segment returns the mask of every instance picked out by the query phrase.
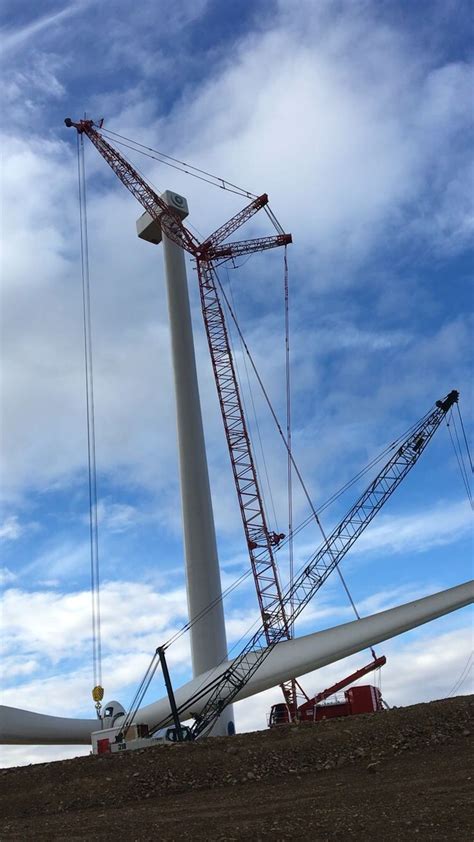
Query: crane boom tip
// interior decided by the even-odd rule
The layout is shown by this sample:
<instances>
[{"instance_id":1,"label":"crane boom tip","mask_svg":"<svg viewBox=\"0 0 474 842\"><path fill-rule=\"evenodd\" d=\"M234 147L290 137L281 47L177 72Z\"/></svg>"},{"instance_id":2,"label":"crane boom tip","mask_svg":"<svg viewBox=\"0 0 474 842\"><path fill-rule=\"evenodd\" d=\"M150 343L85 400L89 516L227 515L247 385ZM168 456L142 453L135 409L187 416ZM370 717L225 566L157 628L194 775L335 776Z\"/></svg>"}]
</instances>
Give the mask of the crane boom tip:
<instances>
[{"instance_id":1,"label":"crane boom tip","mask_svg":"<svg viewBox=\"0 0 474 842\"><path fill-rule=\"evenodd\" d=\"M440 400L436 401L436 406L442 409L446 414L449 410L453 405L453 404L458 402L459 398L459 392L456 390L452 390L446 397L444 400Z\"/></svg>"}]
</instances>

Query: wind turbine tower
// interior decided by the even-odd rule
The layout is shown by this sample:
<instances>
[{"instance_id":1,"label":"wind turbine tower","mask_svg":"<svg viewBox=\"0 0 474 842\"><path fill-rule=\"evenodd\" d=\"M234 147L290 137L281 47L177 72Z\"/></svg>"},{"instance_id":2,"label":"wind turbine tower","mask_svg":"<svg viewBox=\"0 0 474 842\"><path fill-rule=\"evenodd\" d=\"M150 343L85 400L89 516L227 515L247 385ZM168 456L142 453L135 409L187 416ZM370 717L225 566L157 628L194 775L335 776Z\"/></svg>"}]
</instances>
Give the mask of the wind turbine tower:
<instances>
[{"instance_id":1,"label":"wind turbine tower","mask_svg":"<svg viewBox=\"0 0 474 842\"><path fill-rule=\"evenodd\" d=\"M137 219L137 236L151 243L163 245L175 389L186 578L189 619L199 618L192 625L190 630L193 676L197 677L227 659L227 647L219 565L198 384L185 260L183 249L169 238L161 228L160 222L146 212ZM183 196L168 190L160 196L183 219L188 216L188 203ZM235 730L232 705L223 711L213 730L214 735L232 734Z\"/></svg>"}]
</instances>

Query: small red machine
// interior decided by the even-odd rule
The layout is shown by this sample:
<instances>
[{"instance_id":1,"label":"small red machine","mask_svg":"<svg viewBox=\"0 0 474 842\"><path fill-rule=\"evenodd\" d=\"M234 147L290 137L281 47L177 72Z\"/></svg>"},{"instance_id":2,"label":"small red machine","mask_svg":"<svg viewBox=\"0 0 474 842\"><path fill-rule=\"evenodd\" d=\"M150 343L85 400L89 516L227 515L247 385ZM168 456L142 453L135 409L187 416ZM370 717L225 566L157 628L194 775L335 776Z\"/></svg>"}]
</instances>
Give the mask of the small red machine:
<instances>
[{"instance_id":1,"label":"small red machine","mask_svg":"<svg viewBox=\"0 0 474 842\"><path fill-rule=\"evenodd\" d=\"M372 685L361 685L350 687L344 694L344 701L326 702L327 699L348 685L370 672L386 664L386 658L382 656L354 673L301 704L295 711L291 711L285 703L279 703L272 706L269 717L269 726L274 727L286 724L294 720L302 722L316 722L324 719L376 712L384 708L381 692L378 688Z\"/></svg>"}]
</instances>

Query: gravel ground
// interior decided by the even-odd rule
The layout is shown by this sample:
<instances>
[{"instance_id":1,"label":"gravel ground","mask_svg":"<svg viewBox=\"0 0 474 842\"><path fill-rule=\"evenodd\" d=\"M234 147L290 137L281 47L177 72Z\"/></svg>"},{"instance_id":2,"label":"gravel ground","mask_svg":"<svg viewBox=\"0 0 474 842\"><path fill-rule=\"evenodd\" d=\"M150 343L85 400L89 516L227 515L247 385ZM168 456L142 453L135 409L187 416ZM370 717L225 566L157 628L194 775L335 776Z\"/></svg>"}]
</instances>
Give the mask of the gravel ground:
<instances>
[{"instance_id":1,"label":"gravel ground","mask_svg":"<svg viewBox=\"0 0 474 842\"><path fill-rule=\"evenodd\" d=\"M119 755L80 758L0 771L1 786L2 840L164 840L322 840L441 840L473 842L474 832L472 793L472 744L474 697L458 697L379 713L240 735L232 738L215 738L174 746L156 746Z\"/></svg>"}]
</instances>

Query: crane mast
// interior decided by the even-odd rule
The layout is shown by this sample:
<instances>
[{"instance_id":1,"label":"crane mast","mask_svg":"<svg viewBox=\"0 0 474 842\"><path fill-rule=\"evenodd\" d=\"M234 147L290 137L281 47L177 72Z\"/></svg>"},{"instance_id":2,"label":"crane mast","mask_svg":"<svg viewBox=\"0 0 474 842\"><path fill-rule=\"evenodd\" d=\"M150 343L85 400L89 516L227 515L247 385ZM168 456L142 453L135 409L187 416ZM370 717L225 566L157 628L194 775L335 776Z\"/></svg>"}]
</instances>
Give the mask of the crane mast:
<instances>
[{"instance_id":1,"label":"crane mast","mask_svg":"<svg viewBox=\"0 0 474 842\"><path fill-rule=\"evenodd\" d=\"M287 613L287 620L290 624L297 619L354 543L416 463L453 404L458 401L459 393L453 389L443 400L438 400L433 410L420 421L340 522L283 595L282 600ZM209 696L192 728L194 738L207 733L224 708L233 701L236 696L256 672L278 642L284 639L283 633L268 645L266 641L266 629L262 623L229 668L199 690L197 694L183 704L181 709L187 709L203 697ZM287 610L292 605L294 610Z\"/></svg>"},{"instance_id":2,"label":"crane mast","mask_svg":"<svg viewBox=\"0 0 474 842\"><path fill-rule=\"evenodd\" d=\"M189 232L181 219L147 183L133 167L96 129L93 120L81 120L77 123L66 117L65 124L86 135L122 182L154 220L159 220L161 227L170 239L189 253L196 260L203 317L242 520L267 645L271 645L274 641L291 638L291 628L287 619L273 549L284 536L270 530L267 524L256 468L236 374L225 317L216 286L214 267L216 263L291 243L291 235L280 232L276 235L236 242L223 242L255 214L268 204L268 194L259 196L215 231L201 243ZM285 700L290 709L296 708L296 684L290 681L281 685Z\"/></svg>"},{"instance_id":3,"label":"crane mast","mask_svg":"<svg viewBox=\"0 0 474 842\"><path fill-rule=\"evenodd\" d=\"M228 335L221 303L217 291L212 263L200 259L197 263L202 309L224 425L251 564L255 579L259 583L258 597L267 643L271 644L274 639L290 638L290 634L272 547L278 544L280 536L268 529L248 432L239 391L235 386L237 380Z\"/></svg>"}]
</instances>

